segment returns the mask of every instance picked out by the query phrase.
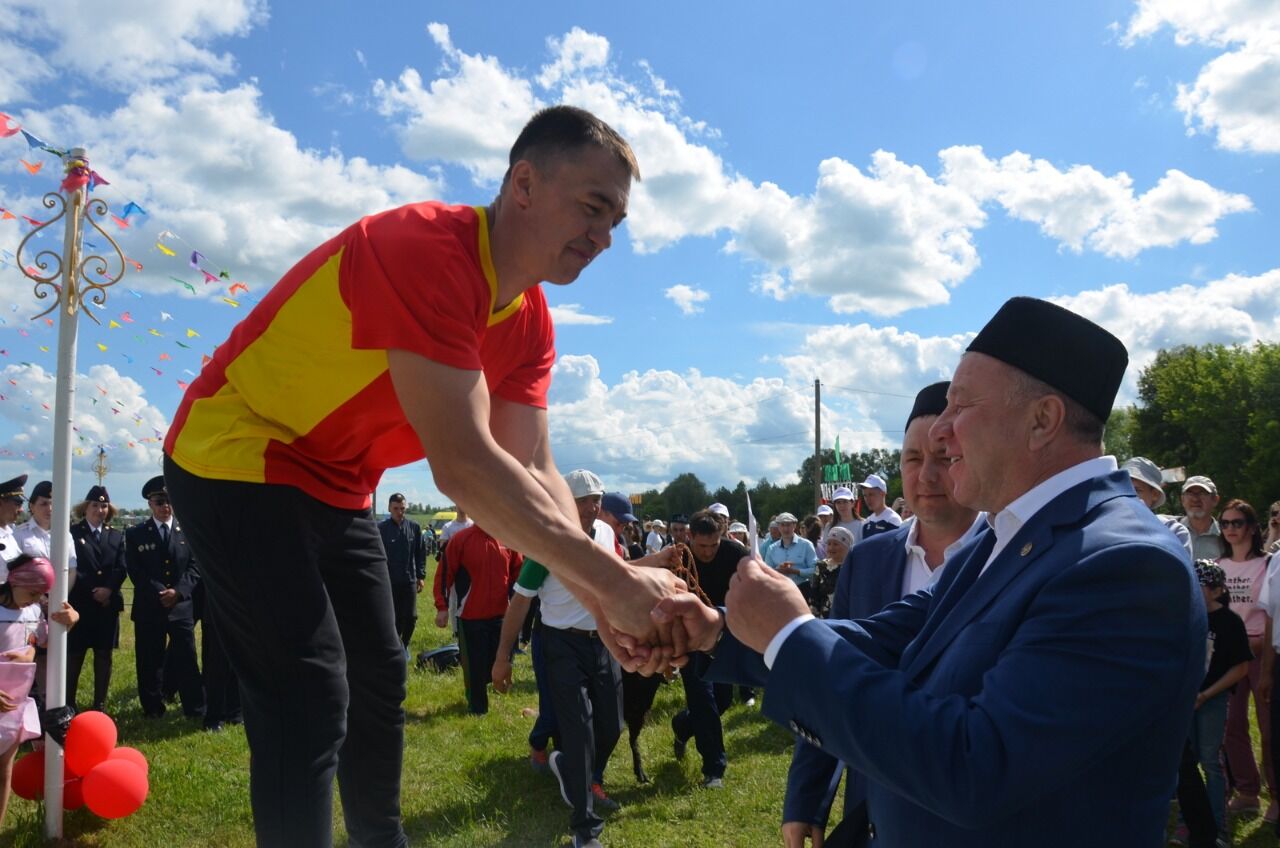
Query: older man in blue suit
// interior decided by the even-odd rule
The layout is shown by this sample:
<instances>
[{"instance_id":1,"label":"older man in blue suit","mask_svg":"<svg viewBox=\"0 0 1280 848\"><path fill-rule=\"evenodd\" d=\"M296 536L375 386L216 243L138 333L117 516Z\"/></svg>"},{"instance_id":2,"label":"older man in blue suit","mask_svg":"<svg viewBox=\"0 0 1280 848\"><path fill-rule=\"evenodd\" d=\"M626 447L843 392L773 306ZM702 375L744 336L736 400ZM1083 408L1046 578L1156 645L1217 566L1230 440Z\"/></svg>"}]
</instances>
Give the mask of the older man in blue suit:
<instances>
[{"instance_id":1,"label":"older man in blue suit","mask_svg":"<svg viewBox=\"0 0 1280 848\"><path fill-rule=\"evenodd\" d=\"M864 541L849 552L840 569L829 619L866 619L900 598L934 585L943 574L949 560L987 526L984 514L956 503L942 440L929 440L930 427L945 408L948 380L927 386L918 393L907 419L899 466L904 495L914 514L899 528ZM795 746L783 808L783 837L786 848L802 848L808 839L827 848L857 848L867 843L866 777L852 768L846 780L843 820L823 839L828 816L843 766L833 755L800 739Z\"/></svg>"},{"instance_id":2,"label":"older man in blue suit","mask_svg":"<svg viewBox=\"0 0 1280 848\"><path fill-rule=\"evenodd\" d=\"M1206 651L1206 613L1184 554L1100 447L1103 426L1128 363L1121 341L1078 315L1044 301L1015 297L979 332L955 371L945 411L930 432L944 443L958 502L990 512L993 525L956 556L934 588L923 590L858 623L813 620L792 584L750 558L740 564L726 599L726 615L705 614L685 596L659 604L654 618L678 617L692 646L714 654L709 676L766 685L765 714L868 775L869 832L882 847L1101 846L1152 848L1163 844L1168 808Z\"/></svg>"}]
</instances>

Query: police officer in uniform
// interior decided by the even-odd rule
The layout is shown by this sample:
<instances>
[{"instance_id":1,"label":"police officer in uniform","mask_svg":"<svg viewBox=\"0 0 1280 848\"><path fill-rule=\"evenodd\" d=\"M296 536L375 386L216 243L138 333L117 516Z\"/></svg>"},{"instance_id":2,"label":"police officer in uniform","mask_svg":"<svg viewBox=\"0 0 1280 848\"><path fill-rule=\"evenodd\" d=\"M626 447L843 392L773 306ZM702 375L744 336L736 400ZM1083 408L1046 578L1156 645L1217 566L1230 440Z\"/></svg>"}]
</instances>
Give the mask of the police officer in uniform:
<instances>
[{"instance_id":1,"label":"police officer in uniform","mask_svg":"<svg viewBox=\"0 0 1280 848\"><path fill-rule=\"evenodd\" d=\"M137 674L140 699L145 717L159 718L165 711L162 683L166 679L181 696L184 713L189 717L203 717L205 710L205 699L196 656L192 596L200 577L193 553L173 516L163 476L157 476L147 482L141 491L152 512L152 518L126 530L126 568L135 590L131 617L135 624Z\"/></svg>"},{"instance_id":2,"label":"police officer in uniform","mask_svg":"<svg viewBox=\"0 0 1280 848\"><path fill-rule=\"evenodd\" d=\"M28 476L24 474L0 484L0 583L6 582L8 571L7 564L22 553L14 535L14 525L25 499L24 491Z\"/></svg>"},{"instance_id":3,"label":"police officer in uniform","mask_svg":"<svg viewBox=\"0 0 1280 848\"><path fill-rule=\"evenodd\" d=\"M117 513L104 486L95 485L88 492L83 502L73 511L82 518L71 526L77 575L69 594L70 603L81 615L80 624L68 634L67 703L75 708L79 677L88 650L93 650L94 689L92 709L103 712L108 694L112 670L112 651L119 646L119 616L125 607L121 590L126 574L124 534L109 525Z\"/></svg>"}]
</instances>

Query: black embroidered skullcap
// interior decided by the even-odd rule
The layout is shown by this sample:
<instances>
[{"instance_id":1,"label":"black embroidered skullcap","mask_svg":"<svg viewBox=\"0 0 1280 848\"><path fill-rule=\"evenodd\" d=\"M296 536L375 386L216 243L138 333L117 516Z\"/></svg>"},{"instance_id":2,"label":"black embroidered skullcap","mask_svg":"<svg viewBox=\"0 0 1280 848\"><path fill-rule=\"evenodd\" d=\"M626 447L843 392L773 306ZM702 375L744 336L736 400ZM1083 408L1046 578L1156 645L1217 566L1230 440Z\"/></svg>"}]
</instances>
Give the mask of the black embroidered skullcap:
<instances>
[{"instance_id":1,"label":"black embroidered skullcap","mask_svg":"<svg viewBox=\"0 0 1280 848\"><path fill-rule=\"evenodd\" d=\"M163 474L149 479L142 489L142 495L145 500L149 500L152 496L159 495L167 495L167 491Z\"/></svg>"},{"instance_id":2,"label":"black embroidered skullcap","mask_svg":"<svg viewBox=\"0 0 1280 848\"><path fill-rule=\"evenodd\" d=\"M916 418L924 416L936 416L941 415L947 405L946 394L950 385L950 381L941 381L925 387L917 394L906 424L907 429Z\"/></svg>"},{"instance_id":3,"label":"black embroidered skullcap","mask_svg":"<svg viewBox=\"0 0 1280 848\"><path fill-rule=\"evenodd\" d=\"M34 500L38 498L52 498L52 482L46 480L36 484L30 495L30 500Z\"/></svg>"},{"instance_id":4,"label":"black embroidered skullcap","mask_svg":"<svg viewBox=\"0 0 1280 848\"><path fill-rule=\"evenodd\" d=\"M97 503L110 504L110 497L105 487L98 485L93 485L85 497L85 501L91 503Z\"/></svg>"},{"instance_id":5,"label":"black embroidered skullcap","mask_svg":"<svg viewBox=\"0 0 1280 848\"><path fill-rule=\"evenodd\" d=\"M1128 363L1128 353L1123 343L1111 333L1089 320L1058 305L1031 297L1015 297L1007 301L971 342L966 350L991 356L1051 386L1077 402L1104 423L1108 418Z\"/></svg>"},{"instance_id":6,"label":"black embroidered skullcap","mask_svg":"<svg viewBox=\"0 0 1280 848\"><path fill-rule=\"evenodd\" d=\"M28 477L25 473L10 480L0 483L0 499L7 499L16 500L20 502L24 501L24 490Z\"/></svg>"}]
</instances>

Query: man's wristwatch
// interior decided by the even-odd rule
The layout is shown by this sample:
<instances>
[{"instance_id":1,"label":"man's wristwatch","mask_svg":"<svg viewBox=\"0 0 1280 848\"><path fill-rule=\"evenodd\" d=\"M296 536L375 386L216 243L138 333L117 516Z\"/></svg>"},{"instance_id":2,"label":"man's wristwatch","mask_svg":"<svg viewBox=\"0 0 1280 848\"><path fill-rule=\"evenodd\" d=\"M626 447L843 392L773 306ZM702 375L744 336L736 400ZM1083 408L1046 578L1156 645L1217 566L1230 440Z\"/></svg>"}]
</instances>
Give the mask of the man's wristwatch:
<instances>
[{"instance_id":1,"label":"man's wristwatch","mask_svg":"<svg viewBox=\"0 0 1280 848\"><path fill-rule=\"evenodd\" d=\"M721 623L721 628L712 646L706 652L709 657L714 658L716 652L722 641L727 630L727 623L725 611L723 607L716 607L718 614L719 612Z\"/></svg>"}]
</instances>

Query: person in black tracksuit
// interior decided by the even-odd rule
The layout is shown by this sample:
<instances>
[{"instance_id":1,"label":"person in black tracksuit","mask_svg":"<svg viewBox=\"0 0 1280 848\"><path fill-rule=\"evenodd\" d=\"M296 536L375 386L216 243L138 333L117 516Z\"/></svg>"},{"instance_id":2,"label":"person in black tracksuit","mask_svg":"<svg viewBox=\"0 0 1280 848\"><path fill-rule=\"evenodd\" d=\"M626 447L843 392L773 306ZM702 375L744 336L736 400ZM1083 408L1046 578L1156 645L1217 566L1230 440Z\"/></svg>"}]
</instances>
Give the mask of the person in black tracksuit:
<instances>
[{"instance_id":1,"label":"person in black tracksuit","mask_svg":"<svg viewBox=\"0 0 1280 848\"><path fill-rule=\"evenodd\" d=\"M112 673L113 651L119 644L119 617L124 608L121 590L126 574L124 533L109 526L116 512L106 488L95 484L75 512L83 514L83 518L71 527L76 559L76 579L69 593L69 601L80 614L80 623L67 634L67 704L77 709L77 688L86 654L92 649L94 680L92 710L104 711Z\"/></svg>"},{"instance_id":2,"label":"person in black tracksuit","mask_svg":"<svg viewBox=\"0 0 1280 848\"><path fill-rule=\"evenodd\" d=\"M196 656L192 599L200 574L191 549L173 517L163 475L148 480L142 492L152 511L152 517L126 531L126 569L135 589L131 617L135 625L137 674L140 699L145 717L158 718L165 713L164 690L166 684L181 696L184 713L189 717L202 717L205 712L205 699Z\"/></svg>"}]
</instances>

